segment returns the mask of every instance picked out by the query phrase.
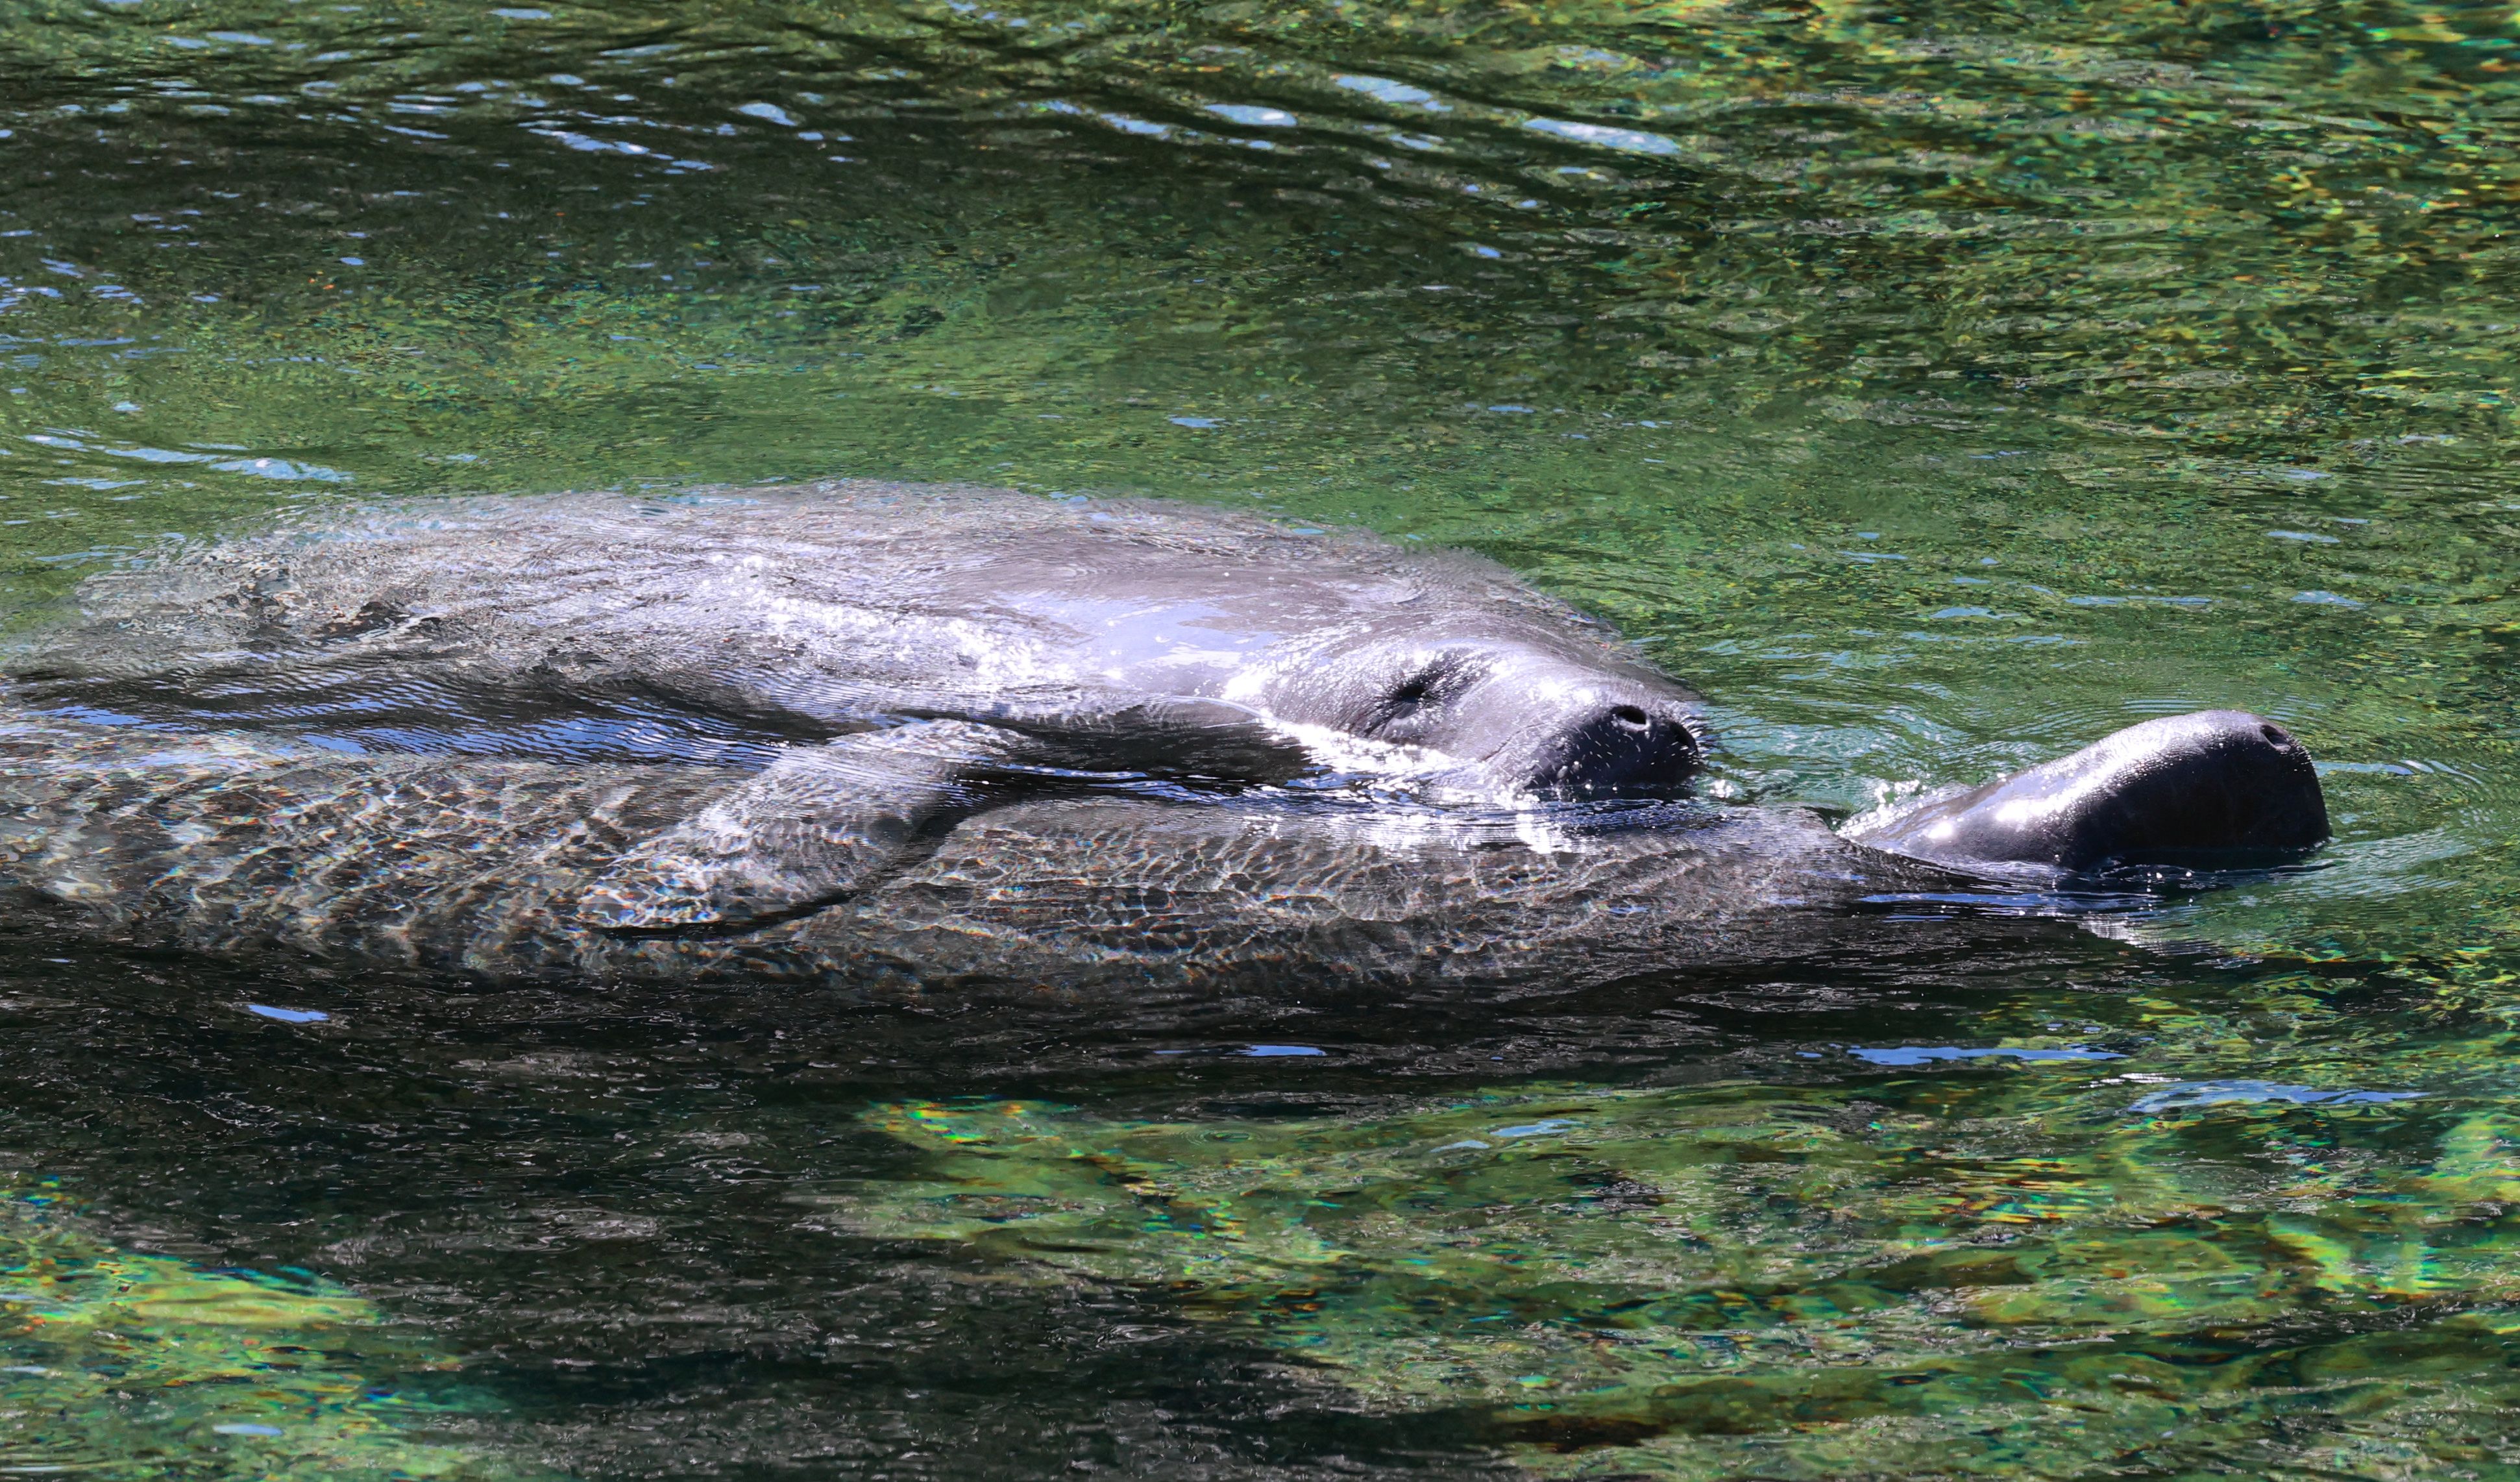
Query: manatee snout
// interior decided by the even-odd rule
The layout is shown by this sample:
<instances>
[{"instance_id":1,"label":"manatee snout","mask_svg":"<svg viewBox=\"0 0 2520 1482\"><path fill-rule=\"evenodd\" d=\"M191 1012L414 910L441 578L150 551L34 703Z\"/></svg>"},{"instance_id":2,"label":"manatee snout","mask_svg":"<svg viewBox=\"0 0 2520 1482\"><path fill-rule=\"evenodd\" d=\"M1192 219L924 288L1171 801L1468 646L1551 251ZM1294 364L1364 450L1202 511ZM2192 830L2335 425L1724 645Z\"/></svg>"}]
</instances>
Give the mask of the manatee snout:
<instances>
[{"instance_id":1,"label":"manatee snout","mask_svg":"<svg viewBox=\"0 0 2520 1482\"><path fill-rule=\"evenodd\" d=\"M2329 822L2319 782L2308 750L2283 727L2247 711L2214 710L2153 720L2121 730L2075 753L1854 831L1856 841L1888 852L1948 864L2037 865L2079 875L2147 865L2210 867L2268 863L2308 850L2329 838Z\"/></svg>"},{"instance_id":2,"label":"manatee snout","mask_svg":"<svg viewBox=\"0 0 2520 1482\"><path fill-rule=\"evenodd\" d=\"M1702 746L1694 717L1694 696L1656 675L1544 649L1504 645L1453 651L1411 670L1370 734L1423 744L1474 763L1484 784L1508 792L1597 795L1670 789L1683 784L1702 761Z\"/></svg>"},{"instance_id":3,"label":"manatee snout","mask_svg":"<svg viewBox=\"0 0 2520 1482\"><path fill-rule=\"evenodd\" d=\"M1558 708L1553 724L1538 728L1489 760L1489 769L1508 785L1527 791L1593 794L1650 791L1679 786L1702 761L1701 744L1686 703L1640 689L1636 691L1585 696Z\"/></svg>"}]
</instances>

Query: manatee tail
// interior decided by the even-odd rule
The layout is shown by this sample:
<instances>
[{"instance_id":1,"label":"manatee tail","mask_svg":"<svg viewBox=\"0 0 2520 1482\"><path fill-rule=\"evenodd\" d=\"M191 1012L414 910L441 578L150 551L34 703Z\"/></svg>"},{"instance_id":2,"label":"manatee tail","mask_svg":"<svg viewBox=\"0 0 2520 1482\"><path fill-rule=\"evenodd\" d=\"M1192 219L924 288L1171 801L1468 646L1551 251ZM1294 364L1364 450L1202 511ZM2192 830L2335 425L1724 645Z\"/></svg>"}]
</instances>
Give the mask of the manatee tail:
<instances>
[{"instance_id":1,"label":"manatee tail","mask_svg":"<svg viewBox=\"0 0 2520 1482\"><path fill-rule=\"evenodd\" d=\"M1849 831L1852 841L1885 852L1950 865L2045 866L2075 875L2140 866L2232 867L2273 862L2323 843L2331 833L2322 791L2308 751L2284 728L2247 711L2212 710L2149 721L2117 732L2079 751L1970 790Z\"/></svg>"}]
</instances>

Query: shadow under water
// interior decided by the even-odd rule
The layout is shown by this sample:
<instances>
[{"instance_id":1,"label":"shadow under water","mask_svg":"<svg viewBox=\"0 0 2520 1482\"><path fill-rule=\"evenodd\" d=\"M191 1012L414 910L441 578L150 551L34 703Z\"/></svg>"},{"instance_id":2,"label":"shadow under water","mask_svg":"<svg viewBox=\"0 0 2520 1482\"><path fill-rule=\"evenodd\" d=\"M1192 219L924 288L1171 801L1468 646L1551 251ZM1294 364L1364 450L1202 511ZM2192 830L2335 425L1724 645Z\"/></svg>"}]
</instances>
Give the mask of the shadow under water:
<instances>
[{"instance_id":1,"label":"shadow under water","mask_svg":"<svg viewBox=\"0 0 2520 1482\"><path fill-rule=\"evenodd\" d=\"M2252 962L2049 930L2018 949L1809 966L1801 981L1745 971L1485 1004L1228 1001L1163 1008L984 1004L854 1012L741 990L510 988L80 953L5 1007L48 1055L0 1076L7 1127L93 1128L47 1158L72 1184L120 1191L95 1219L147 1221L140 1237L267 1269L325 1269L420 1325L501 1409L466 1423L511 1464L613 1475L684 1468L695 1446L760 1471L825 1466L960 1476L1036 1475L1076 1462L1160 1476L1474 1469L1487 1452L1543 1474L1825 1476L2230 1471L2309 1436L2349 1467L2461 1465L2496 1457L2513 1349L2509 1205L2520 1196L2520 1130L2501 1107L2497 966ZM179 1164L126 1149L183 1145Z\"/></svg>"}]
</instances>

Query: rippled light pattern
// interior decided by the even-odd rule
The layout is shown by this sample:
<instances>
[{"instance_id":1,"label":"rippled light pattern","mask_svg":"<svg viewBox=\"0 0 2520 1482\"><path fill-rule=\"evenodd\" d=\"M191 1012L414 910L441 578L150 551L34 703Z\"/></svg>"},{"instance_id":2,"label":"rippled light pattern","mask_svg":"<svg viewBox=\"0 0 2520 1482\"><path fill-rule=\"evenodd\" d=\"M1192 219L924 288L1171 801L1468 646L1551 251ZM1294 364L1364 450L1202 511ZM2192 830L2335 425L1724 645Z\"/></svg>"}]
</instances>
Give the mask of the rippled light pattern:
<instances>
[{"instance_id":1,"label":"rippled light pattern","mask_svg":"<svg viewBox=\"0 0 2520 1482\"><path fill-rule=\"evenodd\" d=\"M1482 551L1615 623L1711 699L1714 799L1857 811L2049 757L2142 717L2229 703L2277 717L2319 756L2340 838L2318 867L2078 929L2029 921L1979 945L1454 1000L1073 1003L1051 991L874 1011L773 991L481 986L280 957L222 965L65 940L31 907L0 917L0 1165L59 1180L94 1226L27 1215L0 1422L7 1462L109 1475L928 1476L2513 1477L2520 1331L2514 748L2520 35L2508 5L1662 0L790 4L27 0L0 27L0 598L31 622L87 575L289 510L428 495L879 476L1186 497ZM396 1372L450 1386L414 1433Z\"/></svg>"}]
</instances>

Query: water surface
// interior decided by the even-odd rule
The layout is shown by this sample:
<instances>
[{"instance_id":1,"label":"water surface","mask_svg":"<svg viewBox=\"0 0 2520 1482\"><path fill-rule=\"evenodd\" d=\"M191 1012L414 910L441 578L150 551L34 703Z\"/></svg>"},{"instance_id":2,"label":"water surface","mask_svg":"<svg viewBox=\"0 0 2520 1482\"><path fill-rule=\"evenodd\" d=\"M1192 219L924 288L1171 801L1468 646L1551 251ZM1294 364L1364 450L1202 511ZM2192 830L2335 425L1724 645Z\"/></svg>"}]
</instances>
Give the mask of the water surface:
<instances>
[{"instance_id":1,"label":"water surface","mask_svg":"<svg viewBox=\"0 0 2520 1482\"><path fill-rule=\"evenodd\" d=\"M205 1298L134 1307L104 1330L196 1356L138 1375L109 1345L21 1338L5 1464L108 1475L267 1476L282 1466L608 1477L762 1476L2511 1476L2520 1332L2512 663L2520 498L2506 474L2520 326L2520 37L2507 5L1979 4L592 4L26 2L0 28L0 580L30 610L91 571L296 507L441 494L879 475L1196 498L1482 550L1615 621L1713 700L1721 795L1856 811L1914 787L1979 780L2149 715L2232 703L2283 719L2322 757L2340 836L2320 868L2000 950L1469 1004L1226 1003L1190 1010L901 1011L604 987L490 994L280 962L222 966L98 954L21 928L0 977L0 1157L58 1243ZM289 1354L236 1357L238 1292L283 1305ZM257 1371L270 1391L236 1421L192 1400Z\"/></svg>"}]
</instances>

